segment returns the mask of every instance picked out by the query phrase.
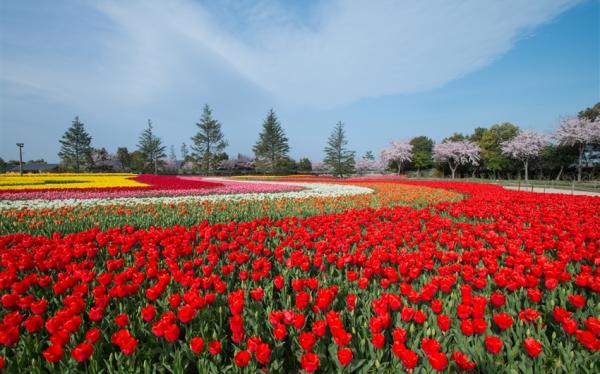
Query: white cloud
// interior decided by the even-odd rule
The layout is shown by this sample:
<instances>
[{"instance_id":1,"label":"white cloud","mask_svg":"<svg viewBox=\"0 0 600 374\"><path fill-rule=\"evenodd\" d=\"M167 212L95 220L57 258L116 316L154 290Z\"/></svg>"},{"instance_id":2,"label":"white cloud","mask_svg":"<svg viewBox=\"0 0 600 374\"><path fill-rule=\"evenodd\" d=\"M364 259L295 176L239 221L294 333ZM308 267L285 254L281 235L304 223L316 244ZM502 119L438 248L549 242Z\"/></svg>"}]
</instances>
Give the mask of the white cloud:
<instances>
[{"instance_id":1,"label":"white cloud","mask_svg":"<svg viewBox=\"0 0 600 374\"><path fill-rule=\"evenodd\" d=\"M62 96L85 100L92 96L102 96L125 102L136 103L159 100L166 95L171 95L191 80L204 95L220 90L218 79L242 80L271 95L274 101L294 107L332 108L365 98L394 94L405 94L432 89L481 68L508 51L519 39L541 24L549 21L578 1L572 0L528 0L484 1L480 0L396 1L362 1L340 0L318 5L306 12L286 7L285 2L257 1L251 5L235 1L199 3L187 0L175 1L100 1L94 9L110 21L94 40L99 51L99 61L78 60L46 64L29 61L4 65L15 67L4 74L14 81L31 81L23 75L44 77L29 84L53 91L58 86Z\"/></svg>"}]
</instances>

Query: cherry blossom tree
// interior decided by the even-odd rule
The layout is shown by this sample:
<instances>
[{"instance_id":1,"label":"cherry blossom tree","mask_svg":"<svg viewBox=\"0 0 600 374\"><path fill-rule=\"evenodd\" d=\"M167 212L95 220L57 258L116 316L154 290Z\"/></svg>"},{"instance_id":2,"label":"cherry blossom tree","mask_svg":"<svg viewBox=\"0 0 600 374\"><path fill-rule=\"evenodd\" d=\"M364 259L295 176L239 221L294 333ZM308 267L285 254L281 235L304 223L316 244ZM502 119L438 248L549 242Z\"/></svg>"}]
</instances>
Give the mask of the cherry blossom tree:
<instances>
[{"instance_id":1,"label":"cherry blossom tree","mask_svg":"<svg viewBox=\"0 0 600 374\"><path fill-rule=\"evenodd\" d=\"M455 172L459 165L472 163L476 165L479 160L479 154L480 150L479 146L472 142L464 140L459 141L447 141L434 145L433 152L433 158L438 162L442 163L447 162L451 170L453 180L455 177Z\"/></svg>"},{"instance_id":2,"label":"cherry blossom tree","mask_svg":"<svg viewBox=\"0 0 600 374\"><path fill-rule=\"evenodd\" d=\"M578 181L581 181L582 169L582 160L585 149L588 144L600 143L600 120L597 119L593 121L584 117L574 117L563 120L560 126L554 134L554 138L557 139L560 145L573 146L578 146L579 153L578 162Z\"/></svg>"},{"instance_id":3,"label":"cherry blossom tree","mask_svg":"<svg viewBox=\"0 0 600 374\"><path fill-rule=\"evenodd\" d=\"M401 172L403 163L411 161L412 157L412 146L409 142L397 141L391 141L388 147L381 150L380 155L382 162L386 165L392 162L396 162L398 166L398 174L402 173Z\"/></svg>"},{"instance_id":4,"label":"cherry blossom tree","mask_svg":"<svg viewBox=\"0 0 600 374\"><path fill-rule=\"evenodd\" d=\"M381 173L385 169L385 165L381 162L376 160L366 159L356 160L355 167L355 171L361 175L369 173Z\"/></svg>"},{"instance_id":5,"label":"cherry blossom tree","mask_svg":"<svg viewBox=\"0 0 600 374\"><path fill-rule=\"evenodd\" d=\"M321 161L316 161L311 163L312 165L312 171L317 174L330 174L333 172L333 168L327 164Z\"/></svg>"},{"instance_id":6,"label":"cherry blossom tree","mask_svg":"<svg viewBox=\"0 0 600 374\"><path fill-rule=\"evenodd\" d=\"M503 153L509 156L522 161L524 165L525 175L525 180L528 181L528 165L529 159L537 157L542 152L543 148L547 145L547 141L544 135L534 131L526 130L521 132L514 138L501 144L501 148Z\"/></svg>"}]
</instances>

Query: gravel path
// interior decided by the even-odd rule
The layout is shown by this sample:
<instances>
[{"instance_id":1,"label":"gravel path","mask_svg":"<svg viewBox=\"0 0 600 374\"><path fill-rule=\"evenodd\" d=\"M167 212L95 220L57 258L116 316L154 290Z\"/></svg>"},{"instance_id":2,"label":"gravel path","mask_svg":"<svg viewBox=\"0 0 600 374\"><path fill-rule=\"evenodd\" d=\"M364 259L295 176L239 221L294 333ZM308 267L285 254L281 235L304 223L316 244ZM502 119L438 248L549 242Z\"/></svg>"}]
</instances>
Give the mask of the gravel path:
<instances>
[{"instance_id":1,"label":"gravel path","mask_svg":"<svg viewBox=\"0 0 600 374\"><path fill-rule=\"evenodd\" d=\"M573 194L574 195L599 196L600 196L600 193L596 192L580 191L576 191L578 190L573 191L565 189L548 188L538 187L534 187L532 192L531 187L521 186L520 190L525 192L548 193L566 194L569 195ZM515 186L505 186L504 188L512 190L519 190L519 187Z\"/></svg>"}]
</instances>

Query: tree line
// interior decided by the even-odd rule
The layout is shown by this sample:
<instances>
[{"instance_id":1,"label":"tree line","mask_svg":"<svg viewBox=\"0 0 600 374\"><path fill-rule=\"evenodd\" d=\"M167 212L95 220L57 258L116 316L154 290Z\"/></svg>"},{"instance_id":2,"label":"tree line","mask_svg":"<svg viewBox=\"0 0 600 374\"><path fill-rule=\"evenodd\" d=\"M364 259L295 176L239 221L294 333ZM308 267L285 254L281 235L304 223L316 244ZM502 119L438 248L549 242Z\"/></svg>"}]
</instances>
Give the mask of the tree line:
<instances>
[{"instance_id":1,"label":"tree line","mask_svg":"<svg viewBox=\"0 0 600 374\"><path fill-rule=\"evenodd\" d=\"M92 146L92 138L87 132L83 123L76 117L61 139L59 153L61 170L77 172L90 171L127 171L153 173L228 174L248 173L279 174L307 173L330 174L340 177L356 174L382 173L387 171L432 176L529 179L532 174L539 179L584 178L597 178L600 170L600 103L583 110L576 116L564 119L550 138L534 131L524 130L511 123L495 124L487 128L477 127L469 134L455 133L438 143L425 136L418 136L406 141L392 141L380 151L378 161L371 150L357 160L355 152L349 149L343 122L336 123L324 147L325 159L321 162L303 158L295 162L289 155L290 146L284 129L272 108L267 114L253 149L254 157L239 155L232 159L225 151L228 145L221 123L214 117L210 107L205 105L189 146L185 142L180 145L180 159L176 154L175 147L171 146L167 156L167 148L155 133L151 119L139 135L137 149L131 152L125 147L119 147L113 155L103 148L97 149ZM7 165L0 158L0 171Z\"/></svg>"}]
</instances>

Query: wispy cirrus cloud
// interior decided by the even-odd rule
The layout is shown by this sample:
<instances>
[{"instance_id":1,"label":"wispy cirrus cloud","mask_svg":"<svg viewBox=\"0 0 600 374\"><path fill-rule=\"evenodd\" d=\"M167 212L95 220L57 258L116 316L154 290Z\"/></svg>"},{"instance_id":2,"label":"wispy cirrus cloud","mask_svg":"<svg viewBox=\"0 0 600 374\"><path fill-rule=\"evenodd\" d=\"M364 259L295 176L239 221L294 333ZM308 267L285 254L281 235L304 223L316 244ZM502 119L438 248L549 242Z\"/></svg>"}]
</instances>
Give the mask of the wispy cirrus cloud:
<instances>
[{"instance_id":1,"label":"wispy cirrus cloud","mask_svg":"<svg viewBox=\"0 0 600 374\"><path fill-rule=\"evenodd\" d=\"M1 79L27 83L31 87L38 87L43 95L54 90L62 100L87 99L91 96L130 101L136 103L159 99L193 83L202 94L222 90L218 82L228 81L227 89L231 90L238 80L273 98L274 102L296 107L336 107L365 98L394 94L406 94L432 89L486 66L505 53L521 38L578 2L574 0L485 1L475 0L458 2L451 0L427 1L336 1L289 7L287 2L259 1L251 3L230 1L206 3L182 0L178 1L104 1L96 3L89 9L102 20L83 32L93 33L94 57L56 56L50 61L18 61L6 55Z\"/></svg>"}]
</instances>

